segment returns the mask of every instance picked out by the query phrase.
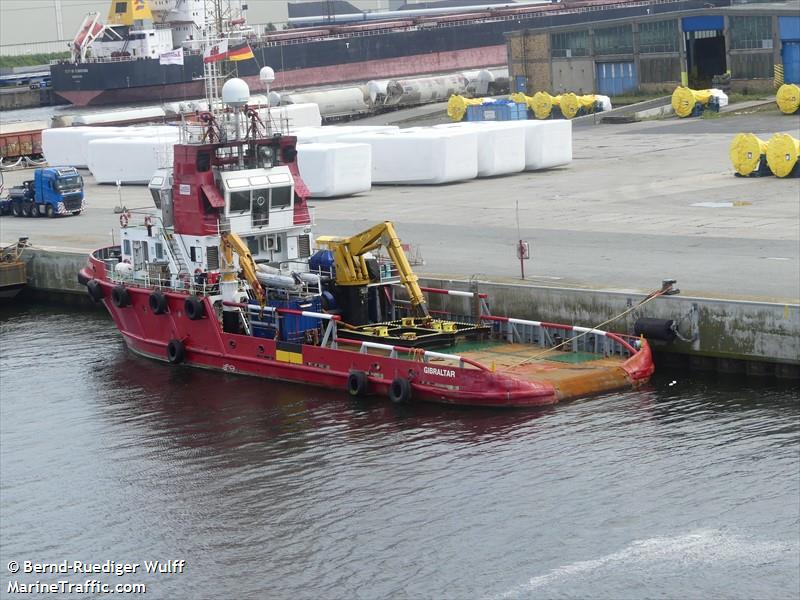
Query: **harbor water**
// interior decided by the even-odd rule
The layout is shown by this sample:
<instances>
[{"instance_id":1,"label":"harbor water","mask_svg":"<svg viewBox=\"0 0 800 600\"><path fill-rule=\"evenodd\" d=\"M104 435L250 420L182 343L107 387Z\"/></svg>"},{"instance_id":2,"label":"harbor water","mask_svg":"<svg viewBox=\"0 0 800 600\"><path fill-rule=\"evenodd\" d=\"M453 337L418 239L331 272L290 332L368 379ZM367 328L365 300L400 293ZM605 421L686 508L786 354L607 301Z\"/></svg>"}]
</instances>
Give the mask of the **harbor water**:
<instances>
[{"instance_id":1,"label":"harbor water","mask_svg":"<svg viewBox=\"0 0 800 600\"><path fill-rule=\"evenodd\" d=\"M800 402L796 385L661 371L646 389L602 396L541 410L463 410L432 405L397 408L381 397L355 402L344 393L169 366L131 355L106 314L40 306L21 309L4 306L0 311L0 580L4 596L12 584L97 581L108 584L145 584L148 598L396 599L637 598L797 598L800 594ZM134 573L24 573L26 563L72 567L73 562L140 565ZM160 561L164 572L148 573L145 561Z\"/></svg>"}]
</instances>

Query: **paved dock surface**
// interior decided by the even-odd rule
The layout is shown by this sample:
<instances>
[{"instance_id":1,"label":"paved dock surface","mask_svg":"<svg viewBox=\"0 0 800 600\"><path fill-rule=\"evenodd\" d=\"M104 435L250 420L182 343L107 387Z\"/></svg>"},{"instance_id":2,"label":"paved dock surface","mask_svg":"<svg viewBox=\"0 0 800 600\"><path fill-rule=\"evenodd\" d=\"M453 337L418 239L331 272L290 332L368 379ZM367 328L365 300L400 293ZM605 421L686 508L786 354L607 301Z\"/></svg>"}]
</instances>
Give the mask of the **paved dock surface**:
<instances>
[{"instance_id":1,"label":"paved dock surface","mask_svg":"<svg viewBox=\"0 0 800 600\"><path fill-rule=\"evenodd\" d=\"M418 248L426 264L415 268L420 273L519 282L520 266L514 252L519 237L531 243L533 258L525 263L526 283L617 290L652 290L666 277L676 278L684 294L797 303L800 298L800 179L735 178L727 151L735 133L752 132L766 140L777 131L800 137L800 119L769 110L750 114L728 114L711 118L673 119L616 125L582 122L573 130L574 160L568 167L440 186L377 186L361 196L328 200L311 200L316 209L317 233L352 234L383 220L393 220L402 239ZM110 243L119 218L112 210L119 202L116 186L94 184L86 171L88 208L82 216L57 219L0 218L0 237L5 243L27 234L36 246L84 250ZM153 206L144 186L123 186L121 202L129 208ZM6 172L7 187L30 176L31 171ZM447 119L416 109L420 119ZM409 116L394 113L399 120Z\"/></svg>"}]
</instances>

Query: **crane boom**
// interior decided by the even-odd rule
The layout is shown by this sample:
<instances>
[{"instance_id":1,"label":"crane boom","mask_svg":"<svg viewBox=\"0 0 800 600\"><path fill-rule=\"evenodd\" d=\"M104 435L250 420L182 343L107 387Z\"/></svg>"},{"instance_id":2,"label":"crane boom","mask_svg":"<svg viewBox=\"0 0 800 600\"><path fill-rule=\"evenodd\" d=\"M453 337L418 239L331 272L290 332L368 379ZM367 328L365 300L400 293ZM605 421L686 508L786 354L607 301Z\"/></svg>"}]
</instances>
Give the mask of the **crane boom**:
<instances>
[{"instance_id":1,"label":"crane boom","mask_svg":"<svg viewBox=\"0 0 800 600\"><path fill-rule=\"evenodd\" d=\"M231 232L221 234L222 247L225 258L228 265L233 265L233 253L235 252L239 257L239 265L259 302L263 307L266 302L266 295L264 290L257 278L257 268L254 260L247 246L241 238L235 233Z\"/></svg>"},{"instance_id":2,"label":"crane boom","mask_svg":"<svg viewBox=\"0 0 800 600\"><path fill-rule=\"evenodd\" d=\"M408 293L412 306L422 312L425 317L429 316L424 296L409 262L401 245L392 223L385 221L351 237L323 236L317 237L317 243L328 247L332 251L336 267L336 284L348 286L365 285L369 283L370 279L364 254L382 246L386 247L391 259L398 269L401 281Z\"/></svg>"}]
</instances>

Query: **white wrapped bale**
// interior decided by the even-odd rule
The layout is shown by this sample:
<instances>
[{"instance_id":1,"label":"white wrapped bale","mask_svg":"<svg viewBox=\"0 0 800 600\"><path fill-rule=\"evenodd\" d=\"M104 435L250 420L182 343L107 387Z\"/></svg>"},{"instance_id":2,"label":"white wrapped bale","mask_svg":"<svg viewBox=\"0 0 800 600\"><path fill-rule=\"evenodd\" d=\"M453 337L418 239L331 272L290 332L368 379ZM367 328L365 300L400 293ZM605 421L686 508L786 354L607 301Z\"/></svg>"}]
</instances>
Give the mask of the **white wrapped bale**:
<instances>
[{"instance_id":1,"label":"white wrapped bale","mask_svg":"<svg viewBox=\"0 0 800 600\"><path fill-rule=\"evenodd\" d=\"M73 122L74 125L90 125L141 120L159 118L163 118L166 114L163 108L159 107L144 107L140 108L116 111L112 111L92 113L75 116Z\"/></svg>"},{"instance_id":2,"label":"white wrapped bale","mask_svg":"<svg viewBox=\"0 0 800 600\"><path fill-rule=\"evenodd\" d=\"M92 140L89 144L88 157L89 169L98 183L114 183L118 181L131 184L148 184L156 169L170 167L173 161L173 147L178 137L168 139L164 137L154 137L114 138L104 138Z\"/></svg>"},{"instance_id":3,"label":"white wrapped bale","mask_svg":"<svg viewBox=\"0 0 800 600\"><path fill-rule=\"evenodd\" d=\"M390 131L399 131L399 126L385 126L377 125L373 126L343 125L339 126L329 125L330 126L310 127L303 127L292 131L292 134L296 136L299 144L308 143L333 143L338 142L341 137L355 134L383 132Z\"/></svg>"},{"instance_id":4,"label":"white wrapped bale","mask_svg":"<svg viewBox=\"0 0 800 600\"><path fill-rule=\"evenodd\" d=\"M306 104L295 104L259 110L259 115L264 122L270 122L273 130L282 131L286 130L290 132L299 127L321 126L322 120L318 104L304 103Z\"/></svg>"},{"instance_id":5,"label":"white wrapped bale","mask_svg":"<svg viewBox=\"0 0 800 600\"><path fill-rule=\"evenodd\" d=\"M169 140L176 139L178 135L177 127L169 126L141 126L139 127L88 127L82 133L73 149L73 160L72 165L81 168L88 168L88 144L95 139L103 139L123 137L163 137Z\"/></svg>"},{"instance_id":6,"label":"white wrapped bale","mask_svg":"<svg viewBox=\"0 0 800 600\"><path fill-rule=\"evenodd\" d=\"M44 157L50 165L67 166L85 166L85 157L82 165L75 164L74 160L81 160L79 154L75 149L79 147L82 136L87 130L91 130L91 127L60 127L46 129L42 131L42 147Z\"/></svg>"},{"instance_id":7,"label":"white wrapped bale","mask_svg":"<svg viewBox=\"0 0 800 600\"><path fill-rule=\"evenodd\" d=\"M719 107L722 108L729 104L729 99L727 94L721 90L714 88L709 90L712 96L716 98L718 102Z\"/></svg>"},{"instance_id":8,"label":"white wrapped bale","mask_svg":"<svg viewBox=\"0 0 800 600\"><path fill-rule=\"evenodd\" d=\"M418 185L439 184L476 178L478 169L477 134L466 130L462 131L427 128L414 128L394 132L370 133L357 134L341 137L341 142L369 143L372 149L372 184L403 184Z\"/></svg>"},{"instance_id":9,"label":"white wrapped bale","mask_svg":"<svg viewBox=\"0 0 800 600\"><path fill-rule=\"evenodd\" d=\"M540 170L568 164L572 161L572 122L568 120L539 120L535 121L520 121L519 123L524 125L526 138L525 142L526 146L526 163L525 170Z\"/></svg>"},{"instance_id":10,"label":"white wrapped bale","mask_svg":"<svg viewBox=\"0 0 800 600\"><path fill-rule=\"evenodd\" d=\"M324 198L343 196L369 191L371 187L371 147L367 144L323 143L298 145L298 163L301 177L311 193L311 197Z\"/></svg>"},{"instance_id":11,"label":"white wrapped bale","mask_svg":"<svg viewBox=\"0 0 800 600\"><path fill-rule=\"evenodd\" d=\"M477 143L478 161L478 177L489 177L520 172L525 169L526 159L525 149L526 133L524 127L517 121L505 122L466 122L443 124L434 127L438 129L463 130L474 131L478 137Z\"/></svg>"}]
</instances>

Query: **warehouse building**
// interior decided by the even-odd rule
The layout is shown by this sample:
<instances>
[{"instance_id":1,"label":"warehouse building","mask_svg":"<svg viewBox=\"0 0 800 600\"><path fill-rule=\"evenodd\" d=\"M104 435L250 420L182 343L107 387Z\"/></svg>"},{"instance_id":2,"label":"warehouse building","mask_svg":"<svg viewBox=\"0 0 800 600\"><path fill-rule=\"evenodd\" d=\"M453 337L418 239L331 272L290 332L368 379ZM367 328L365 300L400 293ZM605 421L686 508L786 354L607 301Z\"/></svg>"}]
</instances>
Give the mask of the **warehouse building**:
<instances>
[{"instance_id":1,"label":"warehouse building","mask_svg":"<svg viewBox=\"0 0 800 600\"><path fill-rule=\"evenodd\" d=\"M679 84L699 89L712 87L712 80L730 82L731 92L769 92L781 83L800 83L800 1L778 3L738 4L622 18L575 25L536 28L506 33L509 70L514 88L531 94L537 91L590 93L594 92L611 96L625 94L670 92Z\"/></svg>"}]
</instances>

